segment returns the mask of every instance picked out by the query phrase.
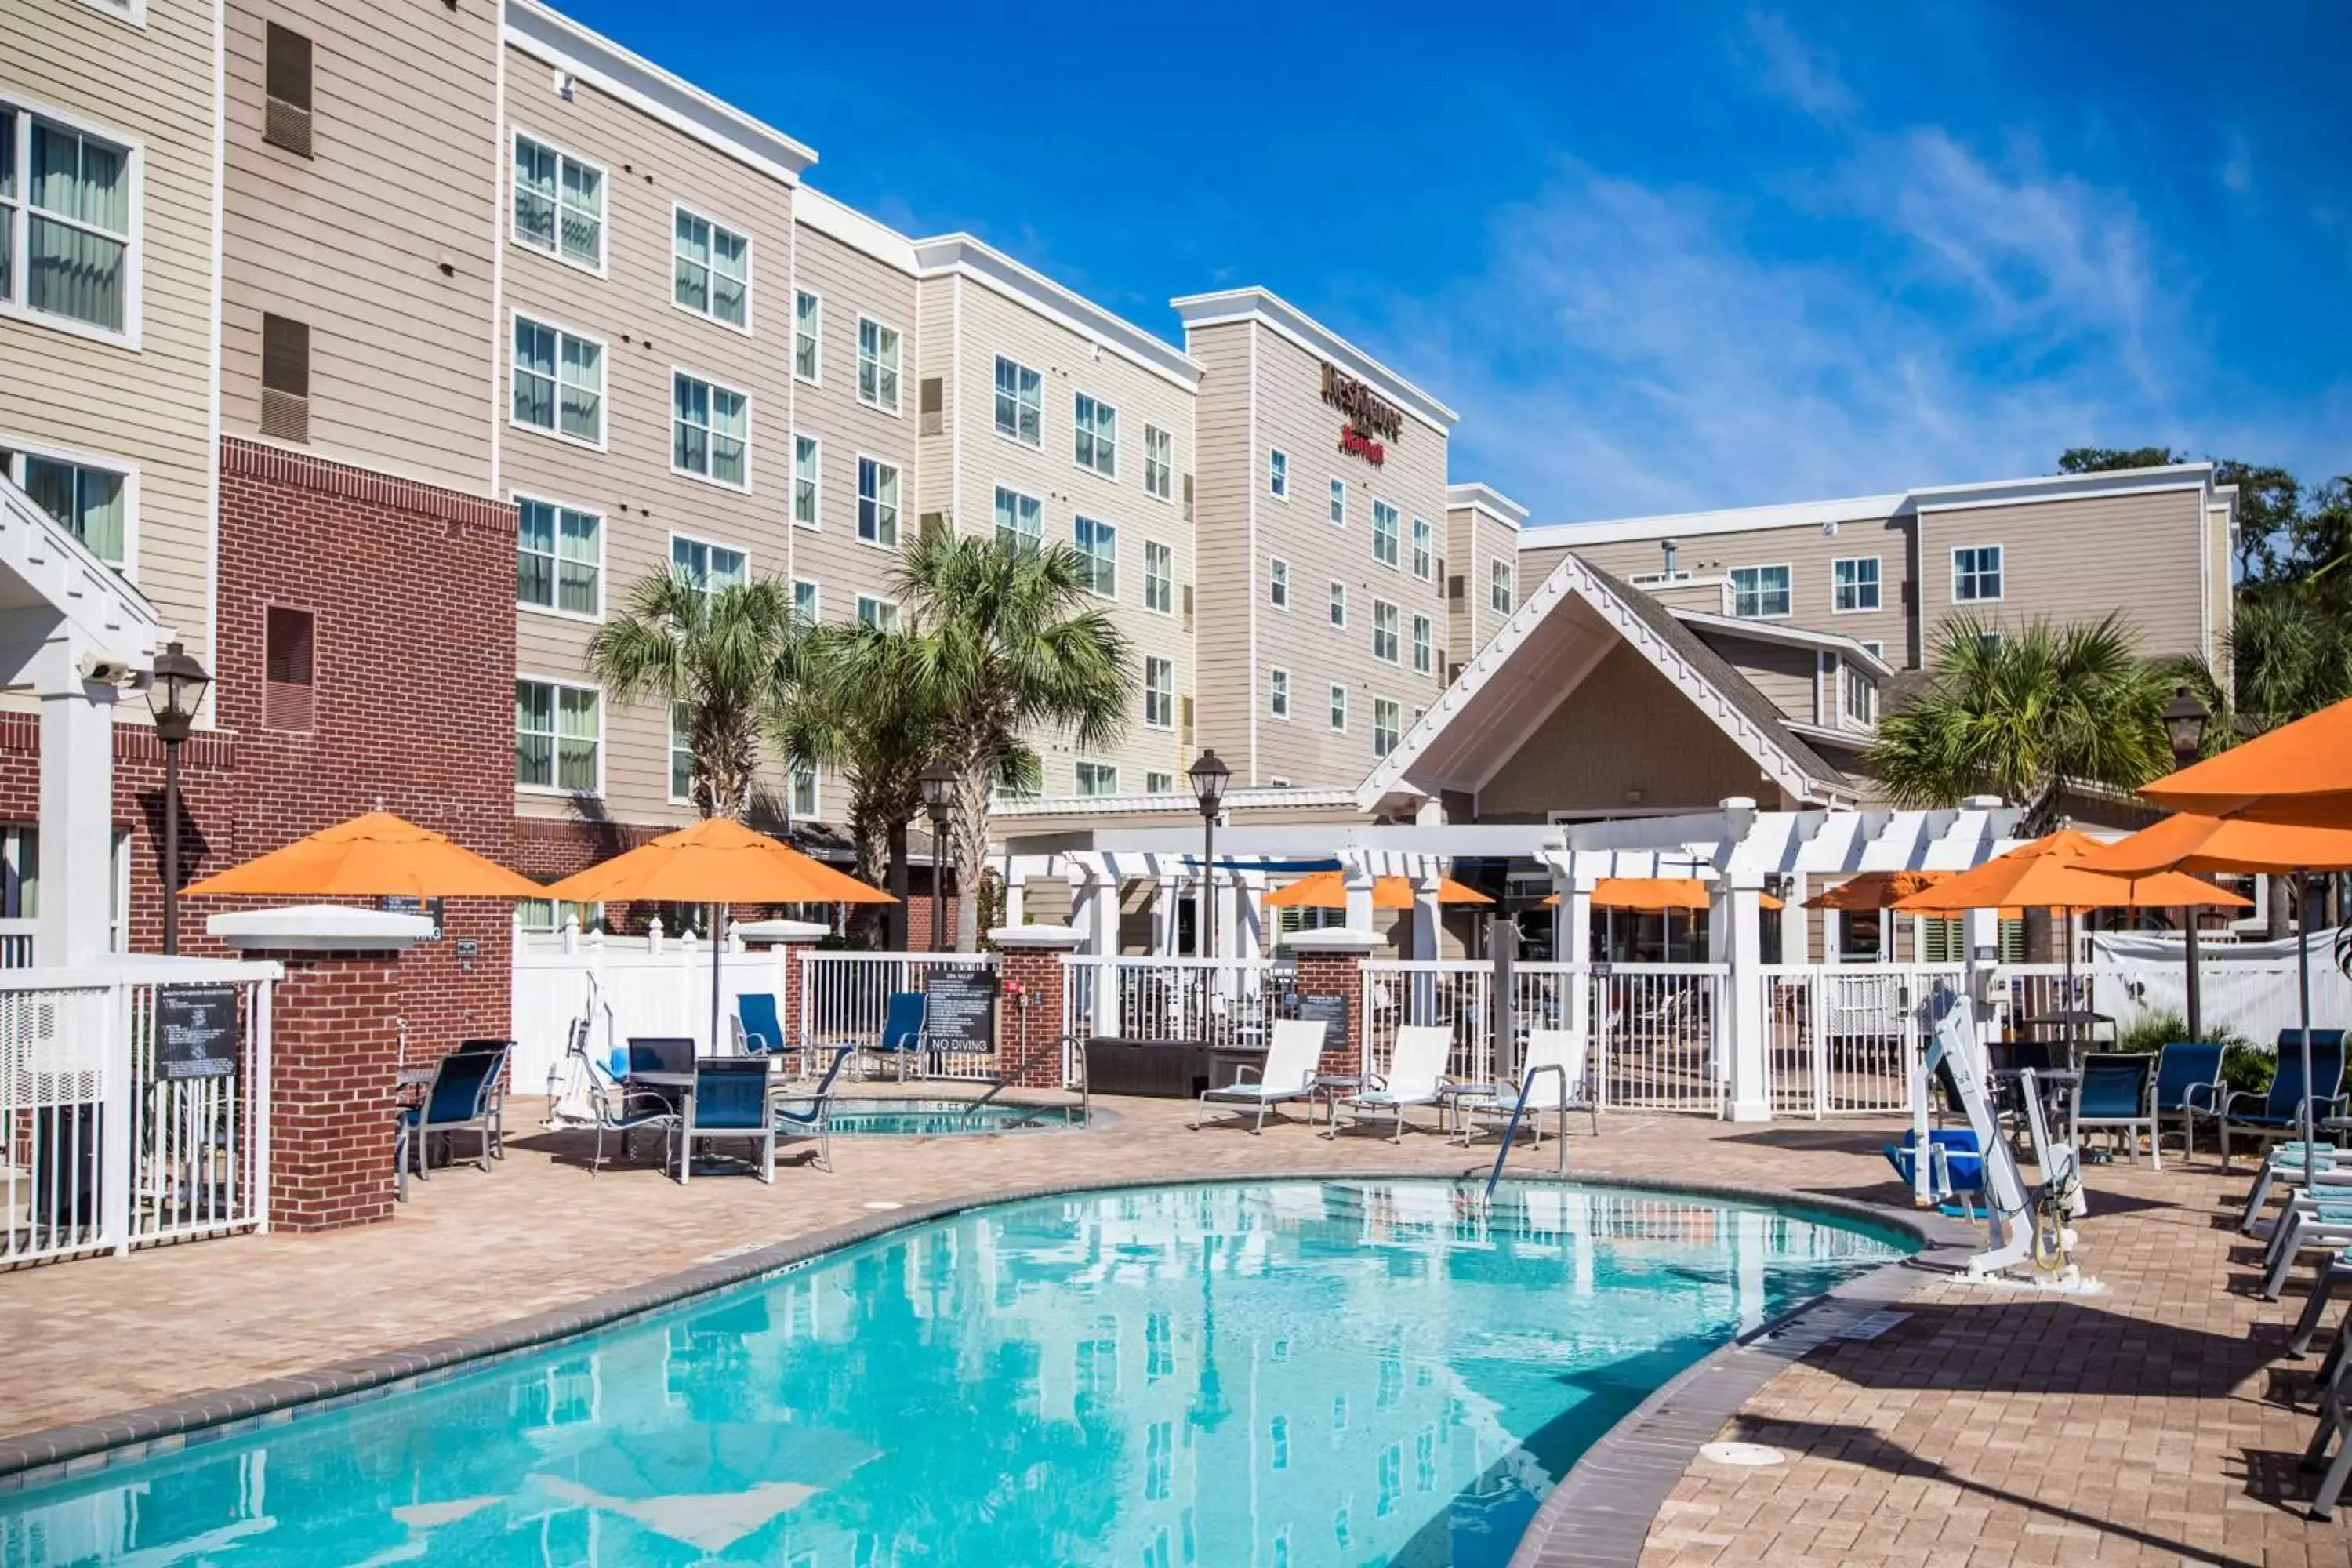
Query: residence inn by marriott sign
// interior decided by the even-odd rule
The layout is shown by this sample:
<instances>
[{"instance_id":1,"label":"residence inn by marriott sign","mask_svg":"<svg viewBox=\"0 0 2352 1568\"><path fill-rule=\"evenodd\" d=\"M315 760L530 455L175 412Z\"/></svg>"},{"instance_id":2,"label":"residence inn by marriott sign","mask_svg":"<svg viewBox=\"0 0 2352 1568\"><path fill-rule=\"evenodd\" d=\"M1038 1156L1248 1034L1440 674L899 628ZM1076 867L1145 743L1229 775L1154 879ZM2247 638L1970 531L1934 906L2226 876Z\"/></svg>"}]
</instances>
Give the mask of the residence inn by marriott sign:
<instances>
[{"instance_id":1,"label":"residence inn by marriott sign","mask_svg":"<svg viewBox=\"0 0 2352 1568\"><path fill-rule=\"evenodd\" d=\"M1402 417L1401 411L1360 381L1326 362L1322 365L1321 400L1347 416L1349 423L1343 427L1339 443L1339 450L1364 458L1377 467L1386 463L1385 443L1393 443L1401 438Z\"/></svg>"}]
</instances>

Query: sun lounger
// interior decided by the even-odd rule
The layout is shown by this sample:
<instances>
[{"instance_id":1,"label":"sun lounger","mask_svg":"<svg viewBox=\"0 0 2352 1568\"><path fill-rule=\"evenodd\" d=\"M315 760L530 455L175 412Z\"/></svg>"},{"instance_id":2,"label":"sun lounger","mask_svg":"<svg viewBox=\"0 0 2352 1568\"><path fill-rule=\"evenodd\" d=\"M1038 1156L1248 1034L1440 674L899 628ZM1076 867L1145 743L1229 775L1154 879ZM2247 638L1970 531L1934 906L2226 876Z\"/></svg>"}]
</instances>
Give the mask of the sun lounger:
<instances>
[{"instance_id":1,"label":"sun lounger","mask_svg":"<svg viewBox=\"0 0 2352 1568\"><path fill-rule=\"evenodd\" d=\"M1588 1037L1580 1032L1557 1028L1536 1028L1528 1033L1518 1085L1497 1084L1455 1097L1461 1121L1461 1139L1465 1147L1480 1131L1508 1129L1522 1092L1526 1100L1520 1123L1541 1147L1540 1116L1549 1113L1557 1116L1559 1135L1564 1138L1568 1115L1578 1110L1590 1114L1593 1134L1599 1133L1598 1109L1587 1080Z\"/></svg>"},{"instance_id":2,"label":"sun lounger","mask_svg":"<svg viewBox=\"0 0 2352 1568\"><path fill-rule=\"evenodd\" d=\"M1408 1110L1413 1107L1443 1105L1444 1096L1443 1078L1452 1046L1451 1029L1445 1026L1401 1026L1397 1030L1387 1073L1370 1075L1370 1088L1334 1101L1331 1124L1322 1135L1328 1139L1336 1136L1338 1119L1344 1114L1351 1122L1387 1121L1392 1124L1391 1142L1401 1142Z\"/></svg>"},{"instance_id":3,"label":"sun lounger","mask_svg":"<svg viewBox=\"0 0 2352 1568\"><path fill-rule=\"evenodd\" d=\"M1254 1114L1252 1133L1260 1133L1268 1110L1280 1104L1312 1098L1327 1027L1323 1021L1287 1019L1277 1021L1263 1064L1244 1064L1238 1074L1256 1076L1202 1093L1191 1126L1197 1131L1213 1107L1228 1107L1244 1115Z\"/></svg>"}]
</instances>

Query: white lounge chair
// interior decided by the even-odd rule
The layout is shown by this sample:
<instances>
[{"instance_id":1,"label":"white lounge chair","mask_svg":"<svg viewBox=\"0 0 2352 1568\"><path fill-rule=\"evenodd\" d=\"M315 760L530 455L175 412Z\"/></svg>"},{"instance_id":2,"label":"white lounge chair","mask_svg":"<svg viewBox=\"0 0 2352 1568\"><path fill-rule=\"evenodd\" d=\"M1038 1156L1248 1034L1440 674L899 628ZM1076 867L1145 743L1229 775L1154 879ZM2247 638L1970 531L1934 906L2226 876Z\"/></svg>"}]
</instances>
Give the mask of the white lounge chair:
<instances>
[{"instance_id":1,"label":"white lounge chair","mask_svg":"<svg viewBox=\"0 0 2352 1568\"><path fill-rule=\"evenodd\" d=\"M1286 1019L1276 1022L1264 1064L1241 1068L1241 1074L1256 1073L1255 1079L1210 1089L1202 1094L1192 1126L1197 1131L1212 1107L1232 1107L1238 1114L1255 1110L1253 1135L1261 1132L1268 1110L1276 1105L1312 1097L1327 1026L1325 1021Z\"/></svg>"},{"instance_id":2,"label":"white lounge chair","mask_svg":"<svg viewBox=\"0 0 2352 1568\"><path fill-rule=\"evenodd\" d=\"M1332 1124L1321 1136L1336 1137L1338 1118L1343 1114L1355 1122L1386 1119L1392 1121L1391 1142L1401 1142L1407 1110L1412 1107L1442 1105L1444 1096L1443 1079L1452 1047L1452 1031L1448 1026L1402 1026L1397 1030L1387 1074L1370 1074L1371 1088L1333 1102Z\"/></svg>"},{"instance_id":3,"label":"white lounge chair","mask_svg":"<svg viewBox=\"0 0 2352 1568\"><path fill-rule=\"evenodd\" d=\"M1465 1147L1479 1131L1507 1129L1522 1087L1526 1091L1526 1105L1520 1126L1530 1132L1540 1148L1540 1118L1545 1113L1558 1116L1559 1135L1564 1138L1567 1117L1572 1110L1590 1113L1594 1135L1599 1131L1597 1105L1587 1082L1588 1037L1579 1031L1538 1027L1528 1033L1519 1086L1497 1084L1486 1093L1461 1097L1462 1141Z\"/></svg>"}]
</instances>

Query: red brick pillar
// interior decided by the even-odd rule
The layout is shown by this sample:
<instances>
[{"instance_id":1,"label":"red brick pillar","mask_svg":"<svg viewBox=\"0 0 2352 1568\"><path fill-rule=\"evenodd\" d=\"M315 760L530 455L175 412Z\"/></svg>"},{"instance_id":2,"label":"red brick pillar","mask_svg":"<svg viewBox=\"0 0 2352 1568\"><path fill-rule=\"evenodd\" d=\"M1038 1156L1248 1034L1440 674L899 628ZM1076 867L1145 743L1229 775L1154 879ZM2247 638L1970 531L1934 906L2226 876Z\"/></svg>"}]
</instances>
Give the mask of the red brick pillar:
<instances>
[{"instance_id":1,"label":"red brick pillar","mask_svg":"<svg viewBox=\"0 0 2352 1568\"><path fill-rule=\"evenodd\" d=\"M1066 956L1080 944L1080 933L1062 925L1031 925L996 929L989 934L999 952L998 1050L1001 1074L1010 1083L1031 1088L1060 1088L1064 1084L1061 1043L1065 1005Z\"/></svg>"},{"instance_id":2,"label":"red brick pillar","mask_svg":"<svg viewBox=\"0 0 2352 1568\"><path fill-rule=\"evenodd\" d=\"M1360 966L1364 959L1385 945L1385 939L1374 932L1345 930L1321 930L1297 932L1288 940L1297 964L1296 991L1299 997L1339 995L1345 999L1345 1027L1326 1032L1319 1069L1328 1074L1355 1074L1361 1071L1361 1049L1365 1037Z\"/></svg>"}]
</instances>

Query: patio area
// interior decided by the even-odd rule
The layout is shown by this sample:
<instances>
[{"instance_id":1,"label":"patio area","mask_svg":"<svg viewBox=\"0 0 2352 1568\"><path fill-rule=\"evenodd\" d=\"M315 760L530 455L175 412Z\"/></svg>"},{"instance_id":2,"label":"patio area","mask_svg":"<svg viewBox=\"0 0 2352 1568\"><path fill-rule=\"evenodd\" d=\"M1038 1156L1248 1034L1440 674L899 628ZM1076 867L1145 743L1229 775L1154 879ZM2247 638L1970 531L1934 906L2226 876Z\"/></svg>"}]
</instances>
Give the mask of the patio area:
<instances>
[{"instance_id":1,"label":"patio area","mask_svg":"<svg viewBox=\"0 0 2352 1568\"><path fill-rule=\"evenodd\" d=\"M1825 1344L1765 1385L1722 1434L1773 1446L1787 1462L1751 1470L1693 1460L1650 1531L1643 1563L1958 1563L2185 1561L2253 1565L2352 1563L2352 1525L2305 1521L2295 1466L2311 1418L2289 1405L2300 1365L2273 1360L2302 1293L2265 1305L2250 1294L2253 1250L2224 1218L2245 1177L2220 1178L2203 1155L2194 1169L2092 1166L2083 1263L2110 1291L2094 1298L2046 1298L1921 1279L1902 1322L1877 1339ZM569 1305L739 1249L887 1215L889 1206L1072 1180L1377 1170L1481 1174L1493 1155L1422 1134L1398 1147L1361 1135L1328 1143L1290 1122L1255 1138L1232 1129L1188 1131L1188 1107L1164 1100L1098 1100L1118 1121L1095 1131L915 1141L835 1141L835 1173L807 1168L804 1145L784 1154L772 1189L751 1180L708 1179L682 1188L646 1164L586 1173L586 1138L539 1134L535 1100L509 1107L510 1156L488 1176L465 1163L436 1173L390 1224L318 1235L246 1237L16 1273L0 1282L0 1342L8 1344L0 1432L18 1434L424 1342ZM1875 1149L1895 1128L1880 1120L1740 1126L1698 1117L1617 1114L1570 1145L1573 1171L1748 1184L1905 1205Z\"/></svg>"}]
</instances>

